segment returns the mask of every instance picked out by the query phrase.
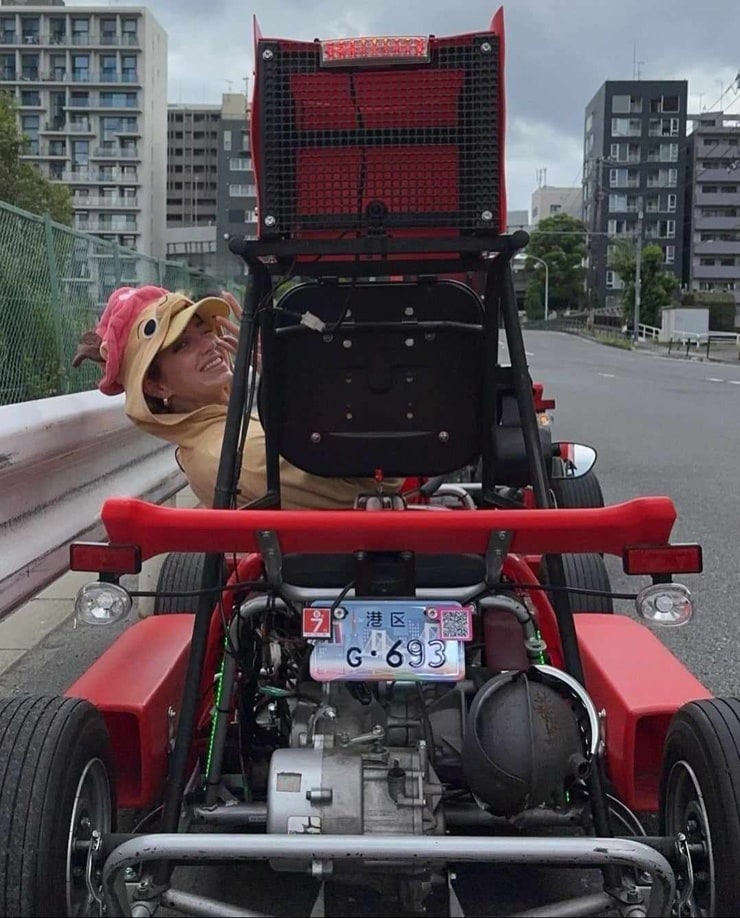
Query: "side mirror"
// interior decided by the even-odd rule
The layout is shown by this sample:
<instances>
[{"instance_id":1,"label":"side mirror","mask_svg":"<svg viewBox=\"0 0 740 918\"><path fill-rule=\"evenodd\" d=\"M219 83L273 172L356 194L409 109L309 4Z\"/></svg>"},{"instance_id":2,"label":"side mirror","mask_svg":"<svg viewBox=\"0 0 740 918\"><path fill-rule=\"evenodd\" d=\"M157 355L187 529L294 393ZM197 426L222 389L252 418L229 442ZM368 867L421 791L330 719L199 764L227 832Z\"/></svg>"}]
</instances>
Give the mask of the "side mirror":
<instances>
[{"instance_id":1,"label":"side mirror","mask_svg":"<svg viewBox=\"0 0 740 918\"><path fill-rule=\"evenodd\" d=\"M563 479L578 478L584 476L594 467L597 456L596 450L589 446L577 443L563 442L554 442L553 447L553 457L551 469L551 479Z\"/></svg>"}]
</instances>

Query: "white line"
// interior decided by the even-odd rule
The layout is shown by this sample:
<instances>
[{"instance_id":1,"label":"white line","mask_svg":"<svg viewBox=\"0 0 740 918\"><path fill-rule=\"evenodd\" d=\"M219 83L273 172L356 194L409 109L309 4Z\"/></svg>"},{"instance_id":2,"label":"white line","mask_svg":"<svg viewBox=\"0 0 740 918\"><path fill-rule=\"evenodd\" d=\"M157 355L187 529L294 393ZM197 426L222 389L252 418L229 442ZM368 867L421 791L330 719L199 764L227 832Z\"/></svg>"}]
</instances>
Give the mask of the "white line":
<instances>
[{"instance_id":1,"label":"white line","mask_svg":"<svg viewBox=\"0 0 740 918\"><path fill-rule=\"evenodd\" d=\"M598 375L607 378L616 378L616 375L614 374L600 372Z\"/></svg>"},{"instance_id":2,"label":"white line","mask_svg":"<svg viewBox=\"0 0 740 918\"><path fill-rule=\"evenodd\" d=\"M740 380L727 380L728 383L732 385L740 385Z\"/></svg>"},{"instance_id":3,"label":"white line","mask_svg":"<svg viewBox=\"0 0 740 918\"><path fill-rule=\"evenodd\" d=\"M714 382L718 382L720 383L726 381L722 378L704 378L705 381Z\"/></svg>"}]
</instances>

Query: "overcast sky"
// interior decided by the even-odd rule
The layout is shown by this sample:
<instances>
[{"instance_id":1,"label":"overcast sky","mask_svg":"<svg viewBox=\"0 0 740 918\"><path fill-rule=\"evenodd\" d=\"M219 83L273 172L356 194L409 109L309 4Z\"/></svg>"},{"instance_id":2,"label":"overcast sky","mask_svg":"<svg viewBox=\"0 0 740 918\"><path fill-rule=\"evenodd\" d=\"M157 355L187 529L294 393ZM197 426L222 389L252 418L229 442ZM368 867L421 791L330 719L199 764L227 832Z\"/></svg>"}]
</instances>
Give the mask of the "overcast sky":
<instances>
[{"instance_id":1,"label":"overcast sky","mask_svg":"<svg viewBox=\"0 0 740 918\"><path fill-rule=\"evenodd\" d=\"M689 111L720 107L740 114L740 93L736 79L740 70L740 3L736 0L518 0L504 6L506 34L507 162L508 208L529 209L539 170L546 170L547 185L580 185L584 107L605 80L633 79L637 69L641 79L688 79ZM149 9L168 33L169 102L218 103L223 92L244 90L244 78L252 74L252 14L256 14L264 36L306 39L361 35L424 34L446 35L486 29L498 4L493 0L226 0L150 0ZM92 5L78 0L67 0L67 6Z\"/></svg>"}]
</instances>

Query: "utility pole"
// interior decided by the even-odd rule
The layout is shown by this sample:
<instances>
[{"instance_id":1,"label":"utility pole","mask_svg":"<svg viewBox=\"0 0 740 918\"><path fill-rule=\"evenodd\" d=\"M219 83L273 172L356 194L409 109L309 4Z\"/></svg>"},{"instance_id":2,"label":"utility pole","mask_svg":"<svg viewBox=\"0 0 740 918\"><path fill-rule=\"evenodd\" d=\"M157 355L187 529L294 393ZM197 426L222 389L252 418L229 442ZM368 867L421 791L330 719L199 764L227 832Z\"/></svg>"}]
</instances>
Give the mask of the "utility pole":
<instances>
[{"instance_id":1,"label":"utility pole","mask_svg":"<svg viewBox=\"0 0 740 918\"><path fill-rule=\"evenodd\" d=\"M635 268L635 296L633 322L633 342L637 343L639 336L640 313L641 299L641 273L642 251L643 213L643 203L642 196L638 196L638 209L636 239Z\"/></svg>"}]
</instances>

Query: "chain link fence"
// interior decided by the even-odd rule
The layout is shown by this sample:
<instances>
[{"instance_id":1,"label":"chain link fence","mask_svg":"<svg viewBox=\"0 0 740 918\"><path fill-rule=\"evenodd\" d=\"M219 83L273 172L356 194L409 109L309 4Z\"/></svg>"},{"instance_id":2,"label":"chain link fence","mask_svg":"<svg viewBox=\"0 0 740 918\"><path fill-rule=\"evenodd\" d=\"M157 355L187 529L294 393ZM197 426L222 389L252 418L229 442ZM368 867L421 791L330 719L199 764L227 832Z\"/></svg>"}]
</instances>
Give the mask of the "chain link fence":
<instances>
[{"instance_id":1,"label":"chain link fence","mask_svg":"<svg viewBox=\"0 0 740 918\"><path fill-rule=\"evenodd\" d=\"M172 290L180 290L196 298L208 291L228 289L239 299L242 292L232 281L217 278L178 262L155 259L91 235L79 232L0 202L0 405L17 403L96 388L100 373L87 363L75 371L71 365L81 334L94 327L112 291L122 285L154 284Z\"/></svg>"}]
</instances>

